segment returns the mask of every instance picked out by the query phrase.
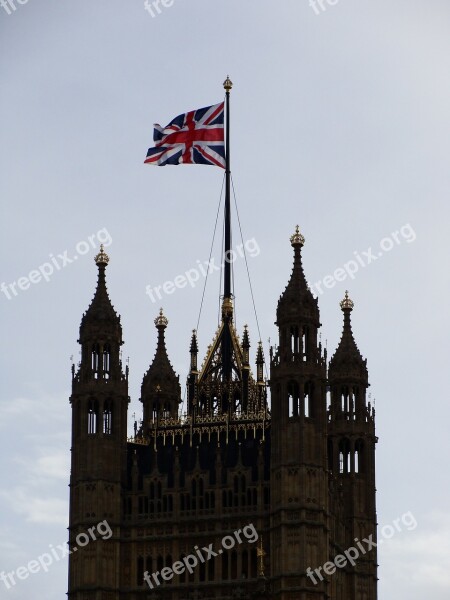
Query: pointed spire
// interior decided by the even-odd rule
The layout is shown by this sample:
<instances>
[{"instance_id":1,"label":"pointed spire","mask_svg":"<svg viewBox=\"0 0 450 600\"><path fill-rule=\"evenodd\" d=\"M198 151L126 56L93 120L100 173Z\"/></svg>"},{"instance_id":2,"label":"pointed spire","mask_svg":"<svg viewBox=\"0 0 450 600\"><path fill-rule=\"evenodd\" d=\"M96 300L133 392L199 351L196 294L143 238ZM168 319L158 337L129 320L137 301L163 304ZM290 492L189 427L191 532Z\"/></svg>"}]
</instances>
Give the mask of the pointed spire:
<instances>
[{"instance_id":1,"label":"pointed spire","mask_svg":"<svg viewBox=\"0 0 450 600\"><path fill-rule=\"evenodd\" d=\"M277 313L277 324L282 318L301 315L319 322L319 314L317 301L313 296L307 284L302 265L301 250L305 243L305 239L297 225L294 234L289 238L294 251L294 260L292 272L288 283L278 302Z\"/></svg>"},{"instance_id":2,"label":"pointed spire","mask_svg":"<svg viewBox=\"0 0 450 600\"><path fill-rule=\"evenodd\" d=\"M263 382L264 376L263 378L264 356L263 349L261 340L260 342L259 340L256 359L257 371L257 382L259 383Z\"/></svg>"},{"instance_id":3,"label":"pointed spire","mask_svg":"<svg viewBox=\"0 0 450 600\"><path fill-rule=\"evenodd\" d=\"M194 329L192 332L192 336L191 340L190 351L192 353L198 353L198 348L197 331Z\"/></svg>"},{"instance_id":4,"label":"pointed spire","mask_svg":"<svg viewBox=\"0 0 450 600\"><path fill-rule=\"evenodd\" d=\"M244 324L244 329L241 347L242 347L243 355L243 364L247 366L249 365L249 355L250 343L248 330L248 326Z\"/></svg>"},{"instance_id":5,"label":"pointed spire","mask_svg":"<svg viewBox=\"0 0 450 600\"><path fill-rule=\"evenodd\" d=\"M81 344L85 339L96 338L100 335L105 338L115 338L122 344L122 330L120 322L120 316L118 316L112 304L107 291L105 270L109 262L109 257L104 251L103 243L100 247L100 251L94 259L98 267L98 278L97 285L93 300L87 310L83 315L80 327L80 340Z\"/></svg>"},{"instance_id":6,"label":"pointed spire","mask_svg":"<svg viewBox=\"0 0 450 600\"><path fill-rule=\"evenodd\" d=\"M190 367L191 373L195 373L197 372L198 362L198 348L197 333L195 329L192 331L191 346L190 344L191 363Z\"/></svg>"},{"instance_id":7,"label":"pointed spire","mask_svg":"<svg viewBox=\"0 0 450 600\"><path fill-rule=\"evenodd\" d=\"M351 323L351 313L354 307L354 304L346 290L344 299L340 303L340 307L344 314L344 321L342 335L337 349L330 361L329 368L329 375L330 379L337 378L358 378L367 381L368 375L366 361L362 356L358 348L353 335Z\"/></svg>"},{"instance_id":8,"label":"pointed spire","mask_svg":"<svg viewBox=\"0 0 450 600\"><path fill-rule=\"evenodd\" d=\"M154 392L157 387L163 392L180 393L179 378L176 374L172 366L168 357L165 341L165 330L168 324L168 320L164 315L161 307L159 314L154 321L156 327L158 331L158 337L157 348L151 365L143 378L142 389L147 391Z\"/></svg>"}]
</instances>

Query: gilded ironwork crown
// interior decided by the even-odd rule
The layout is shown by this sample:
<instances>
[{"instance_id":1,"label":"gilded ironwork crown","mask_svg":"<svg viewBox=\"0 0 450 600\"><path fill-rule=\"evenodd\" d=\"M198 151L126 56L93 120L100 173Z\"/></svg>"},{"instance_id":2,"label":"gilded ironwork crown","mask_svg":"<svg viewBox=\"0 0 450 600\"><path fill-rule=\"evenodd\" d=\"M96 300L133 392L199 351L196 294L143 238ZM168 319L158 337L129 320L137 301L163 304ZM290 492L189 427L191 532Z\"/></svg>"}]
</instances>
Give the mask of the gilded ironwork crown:
<instances>
[{"instance_id":1,"label":"gilded ironwork crown","mask_svg":"<svg viewBox=\"0 0 450 600\"><path fill-rule=\"evenodd\" d=\"M305 237L300 233L299 227L297 224L295 232L290 238L291 245L294 247L298 245L302 247L304 245L305 241Z\"/></svg>"},{"instance_id":2,"label":"gilded ironwork crown","mask_svg":"<svg viewBox=\"0 0 450 600\"><path fill-rule=\"evenodd\" d=\"M347 309L351 311L354 307L354 303L350 298L348 294L348 292L346 289L344 299L340 302L340 306L342 310L346 310Z\"/></svg>"},{"instance_id":3,"label":"gilded ironwork crown","mask_svg":"<svg viewBox=\"0 0 450 600\"><path fill-rule=\"evenodd\" d=\"M100 246L100 250L99 254L96 255L94 259L97 265L98 266L102 265L106 266L109 262L109 257L104 251L104 247L102 243Z\"/></svg>"},{"instance_id":4,"label":"gilded ironwork crown","mask_svg":"<svg viewBox=\"0 0 450 600\"><path fill-rule=\"evenodd\" d=\"M163 311L163 309L161 308L158 316L154 321L155 325L157 328L160 327L166 328L168 324L168 319L164 316Z\"/></svg>"}]
</instances>

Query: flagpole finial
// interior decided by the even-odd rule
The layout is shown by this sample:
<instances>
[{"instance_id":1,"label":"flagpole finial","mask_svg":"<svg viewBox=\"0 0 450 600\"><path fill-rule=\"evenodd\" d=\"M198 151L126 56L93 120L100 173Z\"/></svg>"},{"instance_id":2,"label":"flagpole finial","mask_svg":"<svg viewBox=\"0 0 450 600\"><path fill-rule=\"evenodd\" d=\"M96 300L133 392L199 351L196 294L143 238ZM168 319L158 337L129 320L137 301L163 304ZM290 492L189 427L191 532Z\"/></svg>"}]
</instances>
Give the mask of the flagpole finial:
<instances>
[{"instance_id":1,"label":"flagpole finial","mask_svg":"<svg viewBox=\"0 0 450 600\"><path fill-rule=\"evenodd\" d=\"M227 77L223 84L225 90L228 92L232 89L233 84L228 75L227 76Z\"/></svg>"}]
</instances>

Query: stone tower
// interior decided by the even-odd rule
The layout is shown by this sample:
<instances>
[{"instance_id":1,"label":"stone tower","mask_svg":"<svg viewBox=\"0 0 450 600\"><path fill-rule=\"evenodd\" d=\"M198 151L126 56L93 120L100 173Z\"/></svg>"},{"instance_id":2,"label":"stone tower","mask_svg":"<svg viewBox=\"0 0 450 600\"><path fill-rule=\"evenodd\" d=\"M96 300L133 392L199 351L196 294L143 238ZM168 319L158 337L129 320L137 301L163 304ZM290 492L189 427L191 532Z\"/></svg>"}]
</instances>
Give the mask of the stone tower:
<instances>
[{"instance_id":1,"label":"stone tower","mask_svg":"<svg viewBox=\"0 0 450 600\"><path fill-rule=\"evenodd\" d=\"M326 358L318 341L318 332L320 325L318 303L308 288L302 267L301 250L305 241L298 229L290 239L294 250L294 263L290 280L278 303L276 324L279 331L279 345L272 357L270 385L271 389L271 436L272 444L271 467L271 573L273 580L274 600L306 600L310 598L311 582L306 576L307 567L320 565L328 560L329 544L328 517L328 483L326 433L327 425L326 400ZM315 588L314 598L321 600L328 598L325 581Z\"/></svg>"},{"instance_id":2,"label":"stone tower","mask_svg":"<svg viewBox=\"0 0 450 600\"><path fill-rule=\"evenodd\" d=\"M128 369L123 373L120 357L120 348L123 342L120 318L116 313L109 298L106 286L105 272L109 259L102 246L96 258L98 269L98 282L94 297L81 322L79 340L81 347L81 360L77 373L73 367L71 404L72 408L72 431L70 497L69 547L77 549L70 557L68 597L72 600L119 600L120 562L120 536L122 516L122 489L126 480L128 386ZM97 539L83 547L76 538L81 533L83 537L105 519L114 533L109 540Z\"/></svg>"},{"instance_id":3,"label":"stone tower","mask_svg":"<svg viewBox=\"0 0 450 600\"><path fill-rule=\"evenodd\" d=\"M368 378L367 361L363 359L354 339L351 324L351 315L354 305L347 292L340 305L344 315L344 322L342 336L337 349L330 361L328 374L331 393L331 401L329 413L328 436L329 469L336 485L332 486L335 492L332 498L332 512L343 520L345 534L335 530L334 538L340 537L344 543L344 548L357 547L357 542L370 537L376 543L375 470L375 410L367 400ZM375 600L377 584L377 558L376 549L369 550L366 554L361 553L355 566L349 565L344 572L346 580L344 584L341 580L340 587L346 589L344 594L337 584L342 578L342 573L333 579L334 589L334 597L344 600ZM335 548L334 555L339 552Z\"/></svg>"}]
</instances>

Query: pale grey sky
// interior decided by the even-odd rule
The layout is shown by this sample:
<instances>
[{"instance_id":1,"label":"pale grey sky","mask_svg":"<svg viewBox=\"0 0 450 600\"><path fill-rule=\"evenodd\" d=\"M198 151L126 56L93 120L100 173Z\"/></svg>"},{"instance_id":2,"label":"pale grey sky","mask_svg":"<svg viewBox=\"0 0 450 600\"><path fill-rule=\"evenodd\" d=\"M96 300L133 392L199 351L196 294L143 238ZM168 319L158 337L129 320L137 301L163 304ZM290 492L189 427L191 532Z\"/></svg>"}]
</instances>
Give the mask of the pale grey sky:
<instances>
[{"instance_id":1,"label":"pale grey sky","mask_svg":"<svg viewBox=\"0 0 450 600\"><path fill-rule=\"evenodd\" d=\"M47 281L34 282L16 295L0 292L3 329L0 416L0 572L14 570L67 539L70 444L70 355L78 356L78 326L96 288L95 245L107 238L111 261L107 274L111 299L123 319L125 357L130 356L131 414L139 409L139 385L155 351L154 319L161 304L170 322L166 337L170 357L183 383L188 369L190 332L196 325L203 283L176 291L153 303L144 288L159 286L207 260L222 179L221 169L203 166L154 168L143 165L155 121L164 125L181 112L219 102L223 97L222 82L228 72L232 79L232 167L245 241L255 239L259 251L249 262L266 357L270 339L276 341L275 307L291 271L290 235L298 222L307 241L303 253L306 276L314 284L370 250L377 259L318 295L324 332L330 354L338 344L341 328L340 301L347 287L355 303L353 322L357 343L368 362L372 398L376 399L378 516L381 527L411 511L418 523L414 530L403 529L379 549L380 600L445 600L450 592L449 450L448 335L449 328L448 209L450 141L450 6L446 0L342 0L315 10L306 0L176 1L153 17L140 0L104 0L86 3L10 0L17 10L0 5L1 132L2 262L0 282L8 286L54 258L57 265ZM7 590L0 580L0 598L58 600L66 593L67 561L63 560ZM235 263L238 330L249 322L253 356L258 337L242 258ZM198 337L204 354L216 327L219 278L211 275ZM62 266L65 251L73 262Z\"/></svg>"}]
</instances>

